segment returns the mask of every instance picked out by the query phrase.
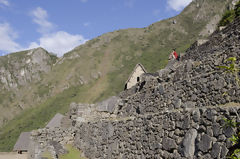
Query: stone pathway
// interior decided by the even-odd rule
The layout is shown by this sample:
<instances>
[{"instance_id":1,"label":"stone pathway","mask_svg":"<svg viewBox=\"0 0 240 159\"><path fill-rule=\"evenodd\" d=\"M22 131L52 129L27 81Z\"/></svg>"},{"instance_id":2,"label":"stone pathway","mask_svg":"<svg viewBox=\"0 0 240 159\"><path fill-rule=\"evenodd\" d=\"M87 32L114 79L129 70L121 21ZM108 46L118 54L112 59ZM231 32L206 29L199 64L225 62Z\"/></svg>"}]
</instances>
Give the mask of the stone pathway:
<instances>
[{"instance_id":1,"label":"stone pathway","mask_svg":"<svg viewBox=\"0 0 240 159\"><path fill-rule=\"evenodd\" d=\"M29 154L26 153L22 154L18 154L15 152L0 152L0 159L27 159L27 155Z\"/></svg>"}]
</instances>

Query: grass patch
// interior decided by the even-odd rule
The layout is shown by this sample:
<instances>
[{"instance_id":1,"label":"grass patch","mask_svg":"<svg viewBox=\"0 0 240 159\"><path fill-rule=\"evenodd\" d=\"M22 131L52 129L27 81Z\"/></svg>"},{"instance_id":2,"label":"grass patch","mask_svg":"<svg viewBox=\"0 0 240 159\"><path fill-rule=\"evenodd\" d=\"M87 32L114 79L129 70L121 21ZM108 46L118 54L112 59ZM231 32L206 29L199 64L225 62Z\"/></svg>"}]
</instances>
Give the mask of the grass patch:
<instances>
[{"instance_id":1,"label":"grass patch","mask_svg":"<svg viewBox=\"0 0 240 159\"><path fill-rule=\"evenodd\" d=\"M50 90L49 91L49 86L39 86L38 89L38 93L36 93L40 96L38 97L44 97L42 96L48 95Z\"/></svg>"},{"instance_id":2,"label":"grass patch","mask_svg":"<svg viewBox=\"0 0 240 159\"><path fill-rule=\"evenodd\" d=\"M42 155L42 157L44 157L48 159L53 159L53 158L50 152L49 151L45 151Z\"/></svg>"},{"instance_id":3,"label":"grass patch","mask_svg":"<svg viewBox=\"0 0 240 159\"><path fill-rule=\"evenodd\" d=\"M81 156L81 152L77 149L75 148L71 145L66 145L66 147L68 151L68 153L63 155L60 155L60 159L87 159L79 156Z\"/></svg>"}]
</instances>

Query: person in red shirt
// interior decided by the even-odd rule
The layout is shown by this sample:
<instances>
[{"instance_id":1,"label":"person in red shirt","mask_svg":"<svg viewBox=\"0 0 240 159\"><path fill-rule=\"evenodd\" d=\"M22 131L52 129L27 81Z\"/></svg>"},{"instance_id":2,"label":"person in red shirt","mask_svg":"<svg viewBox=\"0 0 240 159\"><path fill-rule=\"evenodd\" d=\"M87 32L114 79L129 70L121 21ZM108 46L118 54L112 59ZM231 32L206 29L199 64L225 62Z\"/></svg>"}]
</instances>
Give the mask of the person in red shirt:
<instances>
[{"instance_id":1,"label":"person in red shirt","mask_svg":"<svg viewBox=\"0 0 240 159\"><path fill-rule=\"evenodd\" d=\"M176 49L173 49L173 50L169 57L169 60L174 59L179 61L179 57L176 51Z\"/></svg>"}]
</instances>

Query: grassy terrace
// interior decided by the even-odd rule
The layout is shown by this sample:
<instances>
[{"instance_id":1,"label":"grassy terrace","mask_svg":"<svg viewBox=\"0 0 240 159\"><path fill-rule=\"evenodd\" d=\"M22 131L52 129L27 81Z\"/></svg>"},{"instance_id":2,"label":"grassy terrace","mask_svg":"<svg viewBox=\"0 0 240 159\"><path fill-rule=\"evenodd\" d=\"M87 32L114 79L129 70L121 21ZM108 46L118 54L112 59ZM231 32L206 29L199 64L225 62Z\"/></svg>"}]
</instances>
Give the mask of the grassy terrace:
<instances>
[{"instance_id":1,"label":"grassy terrace","mask_svg":"<svg viewBox=\"0 0 240 159\"><path fill-rule=\"evenodd\" d=\"M75 148L71 145L66 145L66 148L68 152L67 154L61 155L58 157L61 159L86 159L83 157L79 157L81 156L81 152ZM44 157L49 159L53 159L53 158L50 152L46 151L47 152L44 152L42 157Z\"/></svg>"}]
</instances>

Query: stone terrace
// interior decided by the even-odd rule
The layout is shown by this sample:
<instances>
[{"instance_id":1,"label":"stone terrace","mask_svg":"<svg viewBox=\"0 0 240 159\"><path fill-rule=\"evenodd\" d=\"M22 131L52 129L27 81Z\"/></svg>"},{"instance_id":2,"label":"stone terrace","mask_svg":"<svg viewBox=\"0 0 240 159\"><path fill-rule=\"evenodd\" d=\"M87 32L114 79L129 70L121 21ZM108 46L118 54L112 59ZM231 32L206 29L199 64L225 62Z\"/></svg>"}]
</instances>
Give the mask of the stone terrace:
<instances>
[{"instance_id":1,"label":"stone terrace","mask_svg":"<svg viewBox=\"0 0 240 159\"><path fill-rule=\"evenodd\" d=\"M225 60L229 57L237 57L236 62L239 68L240 50L240 19L236 19L233 23L221 31L217 31L213 35L209 37L208 41L200 46L192 46L187 52L180 62L171 63L164 69L158 71L158 75L143 75L142 82L131 89L120 93L119 97L113 97L97 104L72 104L70 110L64 123L69 123L57 130L43 129L32 135L33 139L32 154L38 152L37 157L45 149L52 146L54 151L54 146L62 143L73 142L76 147L83 151L84 155L88 158L123 158L141 159L150 158L207 158L225 158L228 152L231 151L232 144L229 139L237 130L234 128L226 126L223 119L225 118L240 122L239 116L240 112L240 89L233 75L224 73L223 70L219 70L216 66L229 65ZM56 153L63 152L58 149ZM66 135L60 135L63 131Z\"/></svg>"}]
</instances>

